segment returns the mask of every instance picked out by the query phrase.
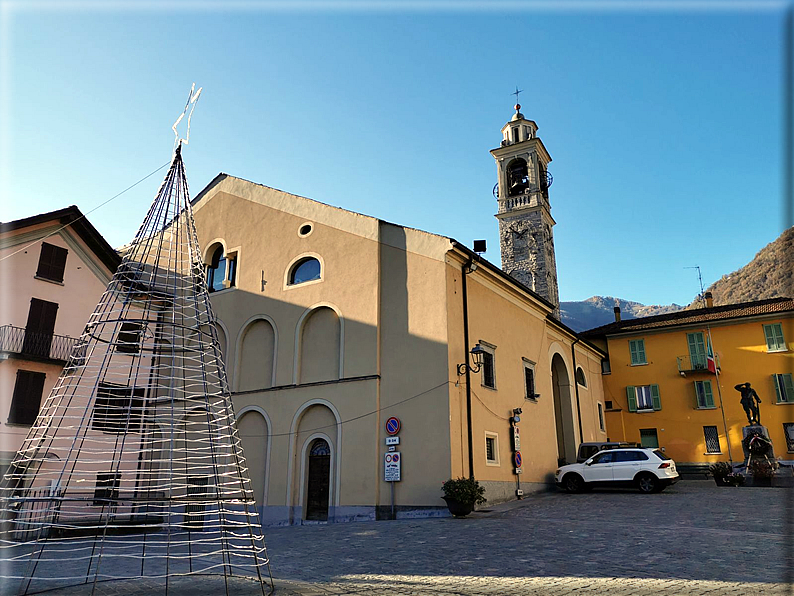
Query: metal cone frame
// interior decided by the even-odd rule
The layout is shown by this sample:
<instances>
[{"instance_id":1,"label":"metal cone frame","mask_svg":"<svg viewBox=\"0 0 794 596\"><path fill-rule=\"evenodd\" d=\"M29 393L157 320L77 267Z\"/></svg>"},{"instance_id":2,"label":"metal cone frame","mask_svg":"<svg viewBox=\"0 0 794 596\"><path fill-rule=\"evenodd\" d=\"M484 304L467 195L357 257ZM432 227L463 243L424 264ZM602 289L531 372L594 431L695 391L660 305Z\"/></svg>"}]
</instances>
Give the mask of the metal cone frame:
<instances>
[{"instance_id":1,"label":"metal cone frame","mask_svg":"<svg viewBox=\"0 0 794 596\"><path fill-rule=\"evenodd\" d=\"M211 574L223 576L222 588L230 594L230 576L254 577L263 594L272 590L269 562L235 420L194 224L179 143L163 183L132 243L125 248L123 259L86 326L68 362L4 478L0 492L0 568L3 593L29 594L65 586L87 583L85 594L97 592L99 582L149 578L166 595L178 575Z\"/></svg>"}]
</instances>

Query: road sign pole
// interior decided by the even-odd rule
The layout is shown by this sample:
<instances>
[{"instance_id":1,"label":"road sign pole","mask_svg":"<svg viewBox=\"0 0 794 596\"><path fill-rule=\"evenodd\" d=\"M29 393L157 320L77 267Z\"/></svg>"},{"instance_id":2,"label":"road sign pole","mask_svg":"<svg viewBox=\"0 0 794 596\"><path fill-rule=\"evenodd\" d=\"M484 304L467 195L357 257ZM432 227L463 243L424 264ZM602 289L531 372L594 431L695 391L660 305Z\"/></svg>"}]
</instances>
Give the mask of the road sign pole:
<instances>
[{"instance_id":1,"label":"road sign pole","mask_svg":"<svg viewBox=\"0 0 794 596\"><path fill-rule=\"evenodd\" d=\"M395 482L391 482L391 519L394 520L396 519L395 508Z\"/></svg>"}]
</instances>

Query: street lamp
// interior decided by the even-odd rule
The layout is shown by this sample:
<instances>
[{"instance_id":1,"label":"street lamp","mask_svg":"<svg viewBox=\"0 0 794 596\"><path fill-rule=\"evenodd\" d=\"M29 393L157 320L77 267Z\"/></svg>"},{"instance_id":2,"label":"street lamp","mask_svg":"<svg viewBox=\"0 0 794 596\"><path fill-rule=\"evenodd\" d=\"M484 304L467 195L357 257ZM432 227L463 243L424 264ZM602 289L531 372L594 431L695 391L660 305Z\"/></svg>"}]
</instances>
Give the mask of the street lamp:
<instances>
[{"instance_id":1,"label":"street lamp","mask_svg":"<svg viewBox=\"0 0 794 596\"><path fill-rule=\"evenodd\" d=\"M457 374L460 376L465 374L467 369L471 372L475 374L479 372L484 362L484 358L485 350L478 343L470 350L472 365L467 362L457 365Z\"/></svg>"}]
</instances>

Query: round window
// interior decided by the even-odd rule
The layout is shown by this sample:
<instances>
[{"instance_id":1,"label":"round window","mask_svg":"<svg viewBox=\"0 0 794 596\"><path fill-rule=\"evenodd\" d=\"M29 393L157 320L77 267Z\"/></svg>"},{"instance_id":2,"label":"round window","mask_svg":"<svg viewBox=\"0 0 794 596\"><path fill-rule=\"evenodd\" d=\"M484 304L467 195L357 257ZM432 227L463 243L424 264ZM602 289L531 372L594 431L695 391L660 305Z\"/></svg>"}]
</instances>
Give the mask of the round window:
<instances>
[{"instance_id":1,"label":"round window","mask_svg":"<svg viewBox=\"0 0 794 596\"><path fill-rule=\"evenodd\" d=\"M307 223L302 225L299 229L299 235L303 237L307 236L312 232L313 228L312 224Z\"/></svg>"}]
</instances>

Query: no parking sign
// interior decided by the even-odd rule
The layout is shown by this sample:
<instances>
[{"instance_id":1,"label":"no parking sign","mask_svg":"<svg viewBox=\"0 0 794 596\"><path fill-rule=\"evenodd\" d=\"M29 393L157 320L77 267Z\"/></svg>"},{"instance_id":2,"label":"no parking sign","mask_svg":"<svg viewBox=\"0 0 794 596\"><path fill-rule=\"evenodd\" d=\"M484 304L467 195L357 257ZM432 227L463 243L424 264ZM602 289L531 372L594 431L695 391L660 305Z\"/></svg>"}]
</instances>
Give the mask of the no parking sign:
<instances>
[{"instance_id":1,"label":"no parking sign","mask_svg":"<svg viewBox=\"0 0 794 596\"><path fill-rule=\"evenodd\" d=\"M400 431L401 427L401 423L399 419L395 417L390 417L386 422L386 432L391 436L395 435Z\"/></svg>"}]
</instances>

